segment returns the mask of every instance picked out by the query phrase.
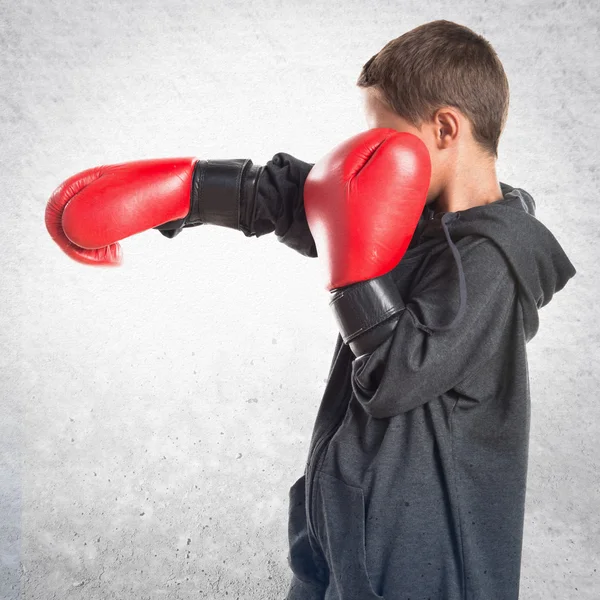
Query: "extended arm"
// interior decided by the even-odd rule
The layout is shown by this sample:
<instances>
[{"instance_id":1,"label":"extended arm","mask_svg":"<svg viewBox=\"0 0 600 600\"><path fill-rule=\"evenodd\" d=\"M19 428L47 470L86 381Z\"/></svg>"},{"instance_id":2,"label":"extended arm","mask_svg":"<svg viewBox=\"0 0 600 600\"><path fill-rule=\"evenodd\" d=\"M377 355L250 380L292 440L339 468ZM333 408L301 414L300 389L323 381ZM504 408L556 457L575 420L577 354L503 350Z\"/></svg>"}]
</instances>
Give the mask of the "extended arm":
<instances>
[{"instance_id":1,"label":"extended arm","mask_svg":"<svg viewBox=\"0 0 600 600\"><path fill-rule=\"evenodd\" d=\"M248 159L200 160L192 157L143 160L95 167L75 174L64 181L55 189L47 203L45 221L49 233L60 248L73 259L84 264L106 266L122 264L122 253L119 241L152 228L158 228L166 237L173 238L184 228L205 224L212 224L240 230L247 236L259 236L274 231L280 241L306 256L316 257L315 245L306 222L303 203L303 184L312 166L284 153L278 153L264 166L256 166Z\"/></svg>"}]
</instances>

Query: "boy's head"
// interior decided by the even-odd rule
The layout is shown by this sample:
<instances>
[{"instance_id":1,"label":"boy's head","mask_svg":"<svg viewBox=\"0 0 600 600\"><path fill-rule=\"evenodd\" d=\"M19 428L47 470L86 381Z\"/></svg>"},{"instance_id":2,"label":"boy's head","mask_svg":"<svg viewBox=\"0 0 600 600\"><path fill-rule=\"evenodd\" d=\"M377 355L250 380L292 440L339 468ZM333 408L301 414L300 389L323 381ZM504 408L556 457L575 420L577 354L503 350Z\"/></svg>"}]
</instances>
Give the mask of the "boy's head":
<instances>
[{"instance_id":1,"label":"boy's head","mask_svg":"<svg viewBox=\"0 0 600 600\"><path fill-rule=\"evenodd\" d=\"M432 178L428 200L437 196L451 172L462 169L474 162L488 162L493 165L497 158L499 139L507 118L509 102L509 87L507 78L500 60L488 41L467 27L445 20L438 20L418 26L388 43L364 65L357 81L358 87L362 89L366 116L369 127L387 127L416 134L427 144L432 162Z\"/></svg>"}]
</instances>

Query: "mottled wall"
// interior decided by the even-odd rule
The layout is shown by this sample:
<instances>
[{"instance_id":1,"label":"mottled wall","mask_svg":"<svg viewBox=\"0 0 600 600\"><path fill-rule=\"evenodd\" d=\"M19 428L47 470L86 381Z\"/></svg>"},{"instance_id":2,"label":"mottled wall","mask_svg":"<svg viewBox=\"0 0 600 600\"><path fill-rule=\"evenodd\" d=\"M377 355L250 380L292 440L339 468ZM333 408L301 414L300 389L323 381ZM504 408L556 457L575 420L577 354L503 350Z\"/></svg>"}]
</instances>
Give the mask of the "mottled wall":
<instances>
[{"instance_id":1,"label":"mottled wall","mask_svg":"<svg viewBox=\"0 0 600 600\"><path fill-rule=\"evenodd\" d=\"M355 82L362 64L389 40L422 23L442 17L472 27L495 45L511 84L511 110L500 148L499 179L529 191L538 203L538 217L556 234L579 273L542 313L540 333L529 345L532 409L529 479L521 599L591 599L600 596L599 485L598 253L599 19L597 2L519 1L368 2L188 1L0 1L1 149L2 162L0 328L0 597L5 600L190 598L273 599L284 597L290 576L287 564L287 490L302 472L337 333L316 261L302 257L270 236L249 240L238 232L208 226L187 231L170 241L154 230L123 241L125 263L121 269L93 269L68 260L47 235L42 217L50 192L69 175L96 165L153 157L251 158L260 165L282 150L312 163L333 145L366 127Z\"/></svg>"}]
</instances>

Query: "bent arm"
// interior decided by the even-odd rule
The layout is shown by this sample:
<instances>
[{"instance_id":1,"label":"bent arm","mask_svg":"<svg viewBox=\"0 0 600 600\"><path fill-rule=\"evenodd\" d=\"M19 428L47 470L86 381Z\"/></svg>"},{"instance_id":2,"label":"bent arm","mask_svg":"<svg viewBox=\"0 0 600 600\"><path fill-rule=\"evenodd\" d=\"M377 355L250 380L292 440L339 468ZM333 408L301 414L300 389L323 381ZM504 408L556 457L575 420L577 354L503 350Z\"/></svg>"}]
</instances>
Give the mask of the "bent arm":
<instances>
[{"instance_id":1,"label":"bent arm","mask_svg":"<svg viewBox=\"0 0 600 600\"><path fill-rule=\"evenodd\" d=\"M485 238L479 238L461 250L467 290L467 304L463 318L453 328L439 331L431 330L437 325L448 322L456 312L459 296L458 283L450 251L443 252L414 287L409 297L404 298L405 306L398 317L392 334L372 352L354 358L352 365L352 387L357 398L368 414L376 418L388 418L413 409L438 397L451 389L481 366L501 347L508 319L512 313L517 292L516 283L500 250Z\"/></svg>"}]
</instances>

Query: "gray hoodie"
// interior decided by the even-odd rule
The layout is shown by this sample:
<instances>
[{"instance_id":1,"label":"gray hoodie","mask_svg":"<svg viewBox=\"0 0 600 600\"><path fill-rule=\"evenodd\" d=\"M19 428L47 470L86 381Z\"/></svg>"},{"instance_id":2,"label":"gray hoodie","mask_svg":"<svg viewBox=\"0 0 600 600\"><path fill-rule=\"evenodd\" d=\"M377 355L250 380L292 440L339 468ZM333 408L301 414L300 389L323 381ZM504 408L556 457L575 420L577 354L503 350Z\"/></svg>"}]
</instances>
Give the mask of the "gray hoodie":
<instances>
[{"instance_id":1,"label":"gray hoodie","mask_svg":"<svg viewBox=\"0 0 600 600\"><path fill-rule=\"evenodd\" d=\"M305 473L289 489L289 563L293 573L287 600L434 600L518 600L530 429L530 401L526 344L538 332L538 313L576 272L554 235L535 217L535 202L526 191L501 183L503 200L461 211L435 214L427 205L407 252L392 273L406 306L391 337L370 354L357 358L338 336L327 384L315 422ZM280 152L264 169L253 213L256 222L273 223L278 239L307 256L317 256L302 207L303 184L311 165Z\"/></svg>"}]
</instances>

